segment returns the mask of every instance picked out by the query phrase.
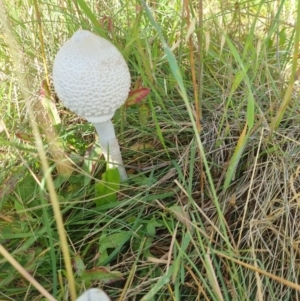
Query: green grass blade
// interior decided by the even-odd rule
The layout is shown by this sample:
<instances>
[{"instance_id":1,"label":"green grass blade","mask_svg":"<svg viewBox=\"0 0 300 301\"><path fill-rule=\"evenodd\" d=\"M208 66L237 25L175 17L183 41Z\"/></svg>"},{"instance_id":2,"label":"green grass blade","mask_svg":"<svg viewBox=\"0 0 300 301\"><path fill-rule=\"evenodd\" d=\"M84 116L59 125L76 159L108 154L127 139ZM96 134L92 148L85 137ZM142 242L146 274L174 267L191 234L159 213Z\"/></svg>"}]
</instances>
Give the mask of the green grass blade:
<instances>
[{"instance_id":1,"label":"green grass blade","mask_svg":"<svg viewBox=\"0 0 300 301\"><path fill-rule=\"evenodd\" d=\"M223 189L224 193L225 192L229 186L231 182L242 155L246 144L249 137L249 134L247 134L247 124L246 124L243 131L240 136L234 152L230 160L226 174Z\"/></svg>"}]
</instances>

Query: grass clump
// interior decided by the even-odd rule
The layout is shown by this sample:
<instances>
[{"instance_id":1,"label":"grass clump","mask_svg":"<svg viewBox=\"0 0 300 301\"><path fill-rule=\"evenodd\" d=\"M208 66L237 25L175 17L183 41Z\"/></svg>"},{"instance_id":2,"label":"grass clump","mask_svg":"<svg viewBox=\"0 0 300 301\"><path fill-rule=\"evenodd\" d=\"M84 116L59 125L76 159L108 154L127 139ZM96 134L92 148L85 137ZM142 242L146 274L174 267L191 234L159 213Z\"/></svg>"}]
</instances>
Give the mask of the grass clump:
<instances>
[{"instance_id":1,"label":"grass clump","mask_svg":"<svg viewBox=\"0 0 300 301\"><path fill-rule=\"evenodd\" d=\"M300 288L298 284L299 198L299 105L297 99L297 63L299 35L299 9L293 1L270 2L254 1L241 3L214 1L204 7L192 1L161 1L157 2L113 1L92 2L76 1L41 1L27 0L22 2L3 1L1 34L0 39L1 66L0 181L0 230L0 297L5 300L43 300L48 290L54 300L75 300L75 296L90 287L101 287L115 300L297 300ZM105 171L105 163L95 142L94 129L82 119L67 111L51 91L51 71L53 59L58 49L79 28L87 29L111 40L122 52L129 64L134 87L147 87L152 91L142 103L122 108L114 118L123 151L123 159L130 177L128 182L116 183L113 174ZM40 109L49 119L37 118L35 103L51 104ZM51 140L48 135L45 124L54 131ZM55 158L53 143L61 153ZM22 265L12 268L13 258ZM68 174L62 173L58 166L67 168ZM32 281L32 277L38 281L40 288ZM28 274L22 274L22 266Z\"/></svg>"}]
</instances>

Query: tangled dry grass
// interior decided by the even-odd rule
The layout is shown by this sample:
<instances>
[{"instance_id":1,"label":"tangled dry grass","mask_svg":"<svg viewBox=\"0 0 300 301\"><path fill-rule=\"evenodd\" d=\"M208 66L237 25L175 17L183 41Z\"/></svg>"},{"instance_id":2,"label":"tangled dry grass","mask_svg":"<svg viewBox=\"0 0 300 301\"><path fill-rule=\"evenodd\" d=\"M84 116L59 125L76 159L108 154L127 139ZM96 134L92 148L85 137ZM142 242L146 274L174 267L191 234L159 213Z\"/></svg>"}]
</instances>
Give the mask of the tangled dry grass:
<instances>
[{"instance_id":1,"label":"tangled dry grass","mask_svg":"<svg viewBox=\"0 0 300 301\"><path fill-rule=\"evenodd\" d=\"M275 9L271 3L254 4L213 2L204 10L203 81L201 93L202 113L200 137L204 154L199 147L178 83L174 78L160 39L143 12L126 0L126 9L104 20L114 20L116 32L107 30L106 34L124 46L134 81L140 80L152 91L146 103L148 110L146 121L141 121L138 106L126 108L124 125L117 116L114 121L120 137L124 160L131 182L121 184L117 202L100 208L95 207L95 183L101 182L103 171L103 160L93 153L94 131L84 120L76 118L56 102L63 126L60 133L68 154L73 161L74 172L67 181L63 181L53 172L72 255L89 272L100 267L121 274L117 281L93 280L87 281L75 271L77 290L82 291L88 286L102 286L114 297L131 300L167 300L299 300L299 272L300 138L299 95L296 87L279 126L273 130L270 125L284 98L292 68L291 57L294 29L288 10L293 3L286 3L284 16L266 13ZM49 197L32 141L18 140L15 134L21 131L30 134L28 122L16 107L23 102L6 44L1 42L1 50L8 59L3 90L8 92L0 106L9 136L1 132L1 177L5 189L0 190L2 235L0 240L23 265L27 267L43 285L61 300L67 300L66 282L54 218L49 207ZM189 56L191 51L186 42L186 16L179 0L174 7L163 1L151 4L157 21L171 46L189 98L189 103L195 115L194 93ZM58 33L68 36L77 25L95 27L90 15L84 15L70 3L69 10L75 12L72 18L56 3L57 15L50 15L57 21L45 22L46 60L50 67L53 54L64 38ZM10 267L1 257L0 286L5 297L15 300L41 298L33 289L28 287L16 271L10 279L6 277ZM27 10L23 7L24 20L19 16L22 27L16 26L19 40L29 41L24 46L32 84L42 82L42 63L32 56L33 46L39 42L38 38L32 40L25 30L28 22ZM236 151L248 120L248 104L250 91L255 98L254 123L235 165L231 160ZM224 185L231 167L233 171L228 187ZM88 176L84 165L91 161L91 172ZM41 5L46 17L49 7ZM106 249L101 249L103 241L110 246ZM91 15L95 17L99 11L97 6ZM199 51L199 45L193 45L192 51ZM244 79L246 74L249 79L249 87ZM28 6L33 7L33 2L28 0ZM192 43L197 44L196 34ZM33 255L27 263L28 254ZM128 20L134 24L127 26Z\"/></svg>"}]
</instances>

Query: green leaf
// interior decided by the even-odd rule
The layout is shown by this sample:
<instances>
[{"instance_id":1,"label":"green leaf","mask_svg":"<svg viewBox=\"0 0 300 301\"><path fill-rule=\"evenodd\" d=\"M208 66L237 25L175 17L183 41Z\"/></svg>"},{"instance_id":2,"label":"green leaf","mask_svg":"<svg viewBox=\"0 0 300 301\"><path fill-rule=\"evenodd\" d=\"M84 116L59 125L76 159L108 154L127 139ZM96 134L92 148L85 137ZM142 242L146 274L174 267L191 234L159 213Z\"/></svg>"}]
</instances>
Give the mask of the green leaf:
<instances>
[{"instance_id":1,"label":"green leaf","mask_svg":"<svg viewBox=\"0 0 300 301\"><path fill-rule=\"evenodd\" d=\"M77 275L80 277L82 277L82 275L85 270L85 266L83 261L80 255L78 254L76 254L73 261L73 265Z\"/></svg>"},{"instance_id":2,"label":"green leaf","mask_svg":"<svg viewBox=\"0 0 300 301\"><path fill-rule=\"evenodd\" d=\"M152 218L147 225L146 230L147 228L147 235L154 237L156 233L156 229L157 227L161 227L163 224L162 222L158 222L155 218Z\"/></svg>"},{"instance_id":3,"label":"green leaf","mask_svg":"<svg viewBox=\"0 0 300 301\"><path fill-rule=\"evenodd\" d=\"M95 267L97 268L92 268L94 269L84 271L82 275L82 280L86 282L96 281L100 281L103 283L107 284L124 279L121 273L117 271L110 271L104 267Z\"/></svg>"},{"instance_id":4,"label":"green leaf","mask_svg":"<svg viewBox=\"0 0 300 301\"><path fill-rule=\"evenodd\" d=\"M101 263L108 258L108 250L111 249L115 249L118 247L120 247L126 243L130 237L129 235L128 237L128 232L122 231L117 233L111 234L103 233L100 238L99 241L99 254L100 252L99 261L97 262Z\"/></svg>"},{"instance_id":5,"label":"green leaf","mask_svg":"<svg viewBox=\"0 0 300 301\"><path fill-rule=\"evenodd\" d=\"M117 201L117 192L119 191L120 185L120 176L119 172L117 168L111 168L113 169L108 169L102 176L102 181L95 184L95 202L98 207L101 206L109 204L114 203Z\"/></svg>"},{"instance_id":6,"label":"green leaf","mask_svg":"<svg viewBox=\"0 0 300 301\"><path fill-rule=\"evenodd\" d=\"M156 229L157 227L161 227L163 225L160 221L159 223L155 218L152 218L147 225L146 229L147 237L145 244L144 250L144 256L145 258L150 257L155 257L151 254L150 249L150 248L155 237L156 233Z\"/></svg>"},{"instance_id":7,"label":"green leaf","mask_svg":"<svg viewBox=\"0 0 300 301\"><path fill-rule=\"evenodd\" d=\"M18 184L17 191L20 198L23 202L27 202L32 199L33 196L36 195L37 191L37 184L34 178L29 174L27 174L25 178Z\"/></svg>"},{"instance_id":8,"label":"green leaf","mask_svg":"<svg viewBox=\"0 0 300 301\"><path fill-rule=\"evenodd\" d=\"M285 47L283 46L285 45L287 40L287 36L285 30L286 32L286 28L283 28L279 33L279 43L281 47Z\"/></svg>"},{"instance_id":9,"label":"green leaf","mask_svg":"<svg viewBox=\"0 0 300 301\"><path fill-rule=\"evenodd\" d=\"M100 245L99 252L101 253L106 250L111 248L112 249L113 249L123 243L124 239L126 236L128 232L124 231L122 231L117 233L107 235L109 234L106 233L104 234L100 237L99 244Z\"/></svg>"},{"instance_id":10,"label":"green leaf","mask_svg":"<svg viewBox=\"0 0 300 301\"><path fill-rule=\"evenodd\" d=\"M14 207L17 213L23 218L27 220L34 216L42 214L41 210L36 207L40 205L39 194L39 190L36 182L34 178L28 173L22 180L18 182L15 188L15 192L17 195L16 199L12 194L10 197L14 202ZM33 208L35 210L25 212L26 207Z\"/></svg>"}]
</instances>

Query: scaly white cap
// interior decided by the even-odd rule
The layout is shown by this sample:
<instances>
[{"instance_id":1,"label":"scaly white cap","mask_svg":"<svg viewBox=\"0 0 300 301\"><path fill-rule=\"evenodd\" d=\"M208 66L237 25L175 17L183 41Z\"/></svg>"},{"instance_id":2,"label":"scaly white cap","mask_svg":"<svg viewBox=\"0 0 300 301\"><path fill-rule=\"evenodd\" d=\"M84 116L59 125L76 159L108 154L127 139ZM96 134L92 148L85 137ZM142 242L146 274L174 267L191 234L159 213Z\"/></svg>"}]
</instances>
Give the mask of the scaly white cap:
<instances>
[{"instance_id":1,"label":"scaly white cap","mask_svg":"<svg viewBox=\"0 0 300 301\"><path fill-rule=\"evenodd\" d=\"M110 298L107 296L105 292L104 292L100 289L96 288L92 288L90 289L89 289L80 296L76 301L110 301Z\"/></svg>"},{"instance_id":2,"label":"scaly white cap","mask_svg":"<svg viewBox=\"0 0 300 301\"><path fill-rule=\"evenodd\" d=\"M131 79L128 67L122 55L116 47L109 41L86 30L78 30L61 48L58 52L55 58L53 68L53 82L56 93L65 106L75 113L93 123L100 123L111 119L117 109L126 101L129 92Z\"/></svg>"}]
</instances>

